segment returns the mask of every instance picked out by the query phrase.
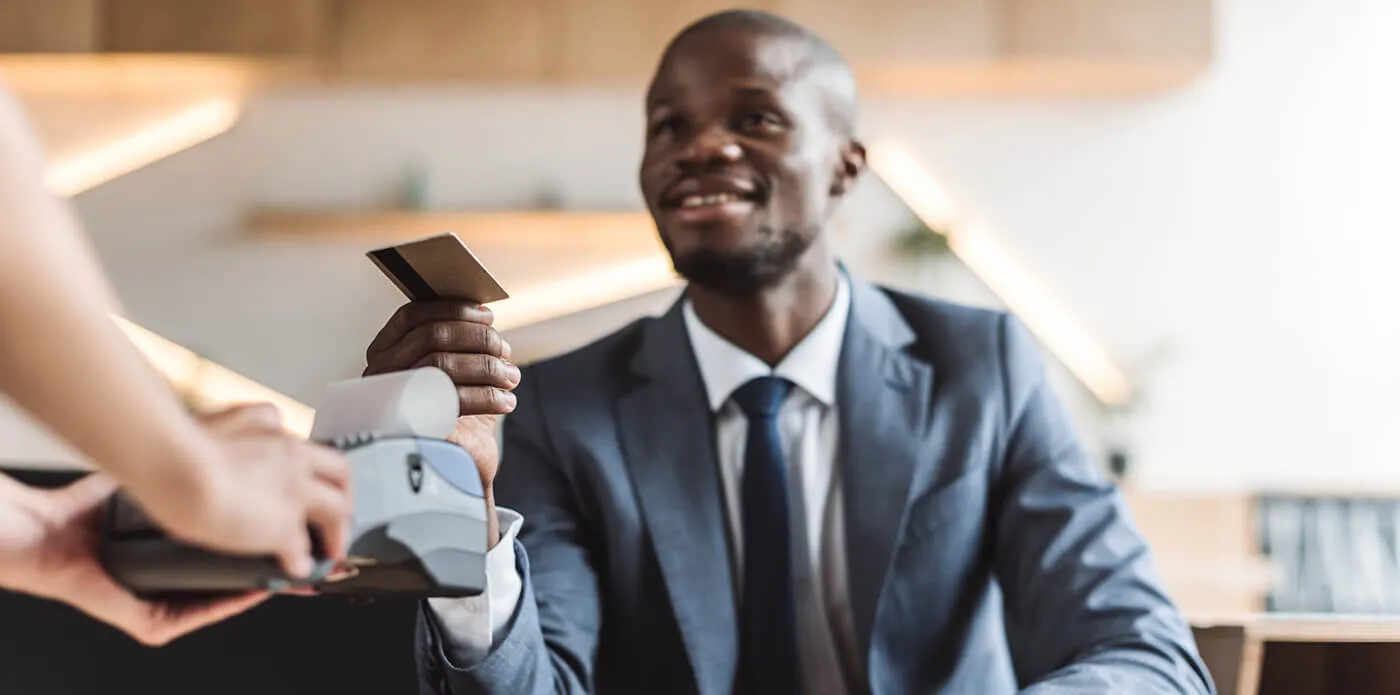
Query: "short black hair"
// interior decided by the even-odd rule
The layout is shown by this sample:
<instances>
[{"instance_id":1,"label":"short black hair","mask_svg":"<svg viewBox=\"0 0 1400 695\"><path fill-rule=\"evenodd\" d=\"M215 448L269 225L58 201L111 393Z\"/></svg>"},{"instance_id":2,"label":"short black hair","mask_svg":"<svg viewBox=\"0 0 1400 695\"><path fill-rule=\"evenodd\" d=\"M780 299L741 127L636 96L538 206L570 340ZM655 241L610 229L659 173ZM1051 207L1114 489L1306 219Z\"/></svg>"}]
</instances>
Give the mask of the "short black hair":
<instances>
[{"instance_id":1,"label":"short black hair","mask_svg":"<svg viewBox=\"0 0 1400 695\"><path fill-rule=\"evenodd\" d=\"M788 38L800 42L807 51L809 61L804 68L810 74L822 73L829 99L829 109L833 124L841 134L848 137L854 134L858 103L856 82L851 68L843 56L824 38L797 22L765 11L749 9L733 9L710 14L695 21L685 27L668 43L663 54L662 63L686 38L714 31L743 31L762 36Z\"/></svg>"}]
</instances>

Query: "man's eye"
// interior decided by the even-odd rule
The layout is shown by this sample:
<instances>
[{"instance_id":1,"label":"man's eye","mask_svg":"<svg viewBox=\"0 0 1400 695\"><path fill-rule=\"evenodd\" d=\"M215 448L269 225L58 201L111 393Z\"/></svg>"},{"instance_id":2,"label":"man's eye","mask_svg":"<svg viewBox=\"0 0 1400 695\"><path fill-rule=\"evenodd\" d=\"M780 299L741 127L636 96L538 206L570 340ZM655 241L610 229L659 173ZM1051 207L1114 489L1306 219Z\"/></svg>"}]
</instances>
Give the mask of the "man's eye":
<instances>
[{"instance_id":1,"label":"man's eye","mask_svg":"<svg viewBox=\"0 0 1400 695\"><path fill-rule=\"evenodd\" d=\"M676 131L679 127L679 118L671 117L658 120L652 126L652 135L656 136L668 134Z\"/></svg>"},{"instance_id":2,"label":"man's eye","mask_svg":"<svg viewBox=\"0 0 1400 695\"><path fill-rule=\"evenodd\" d=\"M755 111L745 113L741 119L742 125L747 129L751 129L774 128L782 126L782 120L772 113L764 111Z\"/></svg>"}]
</instances>

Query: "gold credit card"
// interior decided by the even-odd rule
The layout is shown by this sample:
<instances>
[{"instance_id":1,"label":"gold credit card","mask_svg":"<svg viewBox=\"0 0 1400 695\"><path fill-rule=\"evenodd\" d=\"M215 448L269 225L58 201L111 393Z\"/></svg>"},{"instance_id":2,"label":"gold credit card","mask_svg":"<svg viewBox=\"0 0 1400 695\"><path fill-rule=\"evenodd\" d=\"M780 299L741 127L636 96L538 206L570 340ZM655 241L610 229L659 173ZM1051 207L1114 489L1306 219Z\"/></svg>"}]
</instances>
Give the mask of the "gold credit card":
<instances>
[{"instance_id":1,"label":"gold credit card","mask_svg":"<svg viewBox=\"0 0 1400 695\"><path fill-rule=\"evenodd\" d=\"M463 299L483 304L508 298L508 294L474 254L455 234L447 233L367 252L367 256L409 299L417 301L445 298Z\"/></svg>"}]
</instances>

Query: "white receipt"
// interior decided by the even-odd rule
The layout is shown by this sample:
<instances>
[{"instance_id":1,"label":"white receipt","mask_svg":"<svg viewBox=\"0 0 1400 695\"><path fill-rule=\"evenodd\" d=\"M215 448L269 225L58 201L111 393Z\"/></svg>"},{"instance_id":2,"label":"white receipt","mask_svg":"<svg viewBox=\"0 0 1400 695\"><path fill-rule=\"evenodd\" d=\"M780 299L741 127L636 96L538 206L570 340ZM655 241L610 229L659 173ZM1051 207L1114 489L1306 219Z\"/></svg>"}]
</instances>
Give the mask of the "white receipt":
<instances>
[{"instance_id":1,"label":"white receipt","mask_svg":"<svg viewBox=\"0 0 1400 695\"><path fill-rule=\"evenodd\" d=\"M448 375L438 368L425 367L411 370L336 382L326 387L318 404L310 439L322 442L335 442L365 438L409 436L444 439L452 432L459 410L456 388Z\"/></svg>"}]
</instances>

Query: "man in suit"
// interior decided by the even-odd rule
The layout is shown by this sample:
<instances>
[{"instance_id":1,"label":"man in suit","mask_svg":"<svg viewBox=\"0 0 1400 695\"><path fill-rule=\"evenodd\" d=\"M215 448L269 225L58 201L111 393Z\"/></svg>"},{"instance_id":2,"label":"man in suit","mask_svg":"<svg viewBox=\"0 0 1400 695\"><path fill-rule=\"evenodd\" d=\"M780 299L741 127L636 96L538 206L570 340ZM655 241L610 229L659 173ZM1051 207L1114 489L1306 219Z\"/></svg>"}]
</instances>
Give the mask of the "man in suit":
<instances>
[{"instance_id":1,"label":"man in suit","mask_svg":"<svg viewBox=\"0 0 1400 695\"><path fill-rule=\"evenodd\" d=\"M1121 499L1084 452L1044 376L1034 342L1014 319L1002 313L960 307L869 285L839 264L828 227L832 211L864 169L864 150L854 138L855 89L849 68L827 44L792 22L758 12L738 11L709 16L682 32L667 49L648 92L646 148L640 171L641 189L676 268L689 282L683 298L661 318L641 320L580 350L518 370L484 308L448 300L401 307L369 348L369 374L432 363L453 374L463 399L457 438L477 456L484 481L501 502L483 597L430 601L422 613L417 641L423 687L436 693L745 693L749 695L889 693L1213 693L1186 623L1161 588ZM505 412L503 456L497 473L493 418Z\"/></svg>"}]
</instances>

